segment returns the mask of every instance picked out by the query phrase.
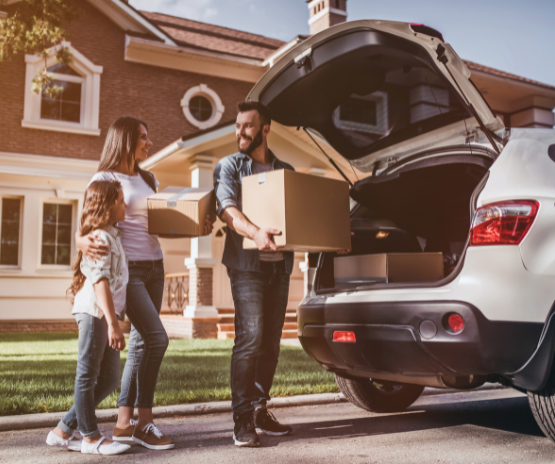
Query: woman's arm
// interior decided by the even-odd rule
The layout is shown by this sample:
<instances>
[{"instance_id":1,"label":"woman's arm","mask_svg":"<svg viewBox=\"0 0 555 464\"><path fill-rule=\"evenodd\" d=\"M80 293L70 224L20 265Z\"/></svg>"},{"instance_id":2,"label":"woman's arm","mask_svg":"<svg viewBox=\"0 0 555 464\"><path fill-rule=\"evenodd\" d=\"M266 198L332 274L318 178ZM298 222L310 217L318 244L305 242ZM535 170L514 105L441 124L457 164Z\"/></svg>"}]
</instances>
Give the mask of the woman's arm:
<instances>
[{"instance_id":1,"label":"woman's arm","mask_svg":"<svg viewBox=\"0 0 555 464\"><path fill-rule=\"evenodd\" d=\"M102 257L107 256L110 251L109 246L101 243L97 243L95 235L91 234L82 237L80 230L75 233L76 247L89 259L94 262Z\"/></svg>"},{"instance_id":2,"label":"woman's arm","mask_svg":"<svg viewBox=\"0 0 555 464\"><path fill-rule=\"evenodd\" d=\"M125 340L124 335L119 325L114 307L112 295L108 280L104 278L94 284L94 289L99 306L101 307L107 320L108 326L108 342L110 347L118 351L122 351L125 347Z\"/></svg>"}]
</instances>

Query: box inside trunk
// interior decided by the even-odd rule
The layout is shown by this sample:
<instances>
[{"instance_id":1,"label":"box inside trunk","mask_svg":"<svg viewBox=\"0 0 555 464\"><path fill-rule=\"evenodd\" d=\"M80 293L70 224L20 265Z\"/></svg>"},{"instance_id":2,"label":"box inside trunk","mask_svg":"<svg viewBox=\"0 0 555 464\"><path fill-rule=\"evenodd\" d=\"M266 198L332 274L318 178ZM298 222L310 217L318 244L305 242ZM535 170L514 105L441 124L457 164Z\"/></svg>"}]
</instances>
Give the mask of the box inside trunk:
<instances>
[{"instance_id":1,"label":"box inside trunk","mask_svg":"<svg viewBox=\"0 0 555 464\"><path fill-rule=\"evenodd\" d=\"M481 155L435 156L434 157L409 163L398 169L393 169L379 176L371 176L357 183L351 190L351 197L360 204L351 214L352 242L352 256L390 253L443 253L444 279L452 273L463 255L471 226L472 202L473 193L487 173L494 159ZM352 284L346 287L340 282L335 282L334 265L335 253L324 253L320 261L315 283L317 291L325 291L353 289ZM354 288L404 284L403 282L387 283L378 281L368 284L362 283Z\"/></svg>"}]
</instances>

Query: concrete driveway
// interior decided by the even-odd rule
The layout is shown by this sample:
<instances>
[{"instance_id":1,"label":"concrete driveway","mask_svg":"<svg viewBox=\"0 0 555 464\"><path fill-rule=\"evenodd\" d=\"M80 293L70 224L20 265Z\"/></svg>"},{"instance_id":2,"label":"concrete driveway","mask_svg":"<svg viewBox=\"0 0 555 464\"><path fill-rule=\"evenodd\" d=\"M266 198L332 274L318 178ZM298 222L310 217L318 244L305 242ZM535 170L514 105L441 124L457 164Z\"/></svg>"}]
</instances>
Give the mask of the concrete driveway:
<instances>
[{"instance_id":1,"label":"concrete driveway","mask_svg":"<svg viewBox=\"0 0 555 464\"><path fill-rule=\"evenodd\" d=\"M47 447L44 442L48 429L41 429L0 433L0 463L89 463L104 462L139 463L146 462L169 463L269 463L395 463L555 463L555 444L543 436L531 415L526 396L509 389L456 393L423 397L405 413L381 415L368 413L347 403L279 409L274 411L278 419L294 426L294 432L291 436L279 438L261 436L262 447L257 449L240 449L233 446L231 438L233 424L229 414L162 419L157 421L158 426L176 441L176 449L168 451L150 451L135 445L128 454L114 457L91 456ZM101 430L110 436L112 424L101 424Z\"/></svg>"}]
</instances>

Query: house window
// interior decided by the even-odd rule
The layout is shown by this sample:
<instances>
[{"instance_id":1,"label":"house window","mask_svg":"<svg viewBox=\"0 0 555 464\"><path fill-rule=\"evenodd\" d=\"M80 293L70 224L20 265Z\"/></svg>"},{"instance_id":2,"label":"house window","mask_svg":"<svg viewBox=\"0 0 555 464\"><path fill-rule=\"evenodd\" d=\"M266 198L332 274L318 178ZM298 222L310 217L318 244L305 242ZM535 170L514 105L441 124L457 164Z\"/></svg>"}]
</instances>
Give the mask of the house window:
<instances>
[{"instance_id":1,"label":"house window","mask_svg":"<svg viewBox=\"0 0 555 464\"><path fill-rule=\"evenodd\" d=\"M24 117L22 121L22 127L33 129L39 129L93 135L100 135L99 123L100 78L103 68L94 64L74 48L66 41L64 45L69 48L73 56L72 62L68 65L56 61L56 53L60 46L50 48L47 60L47 69L54 77L53 85L62 87L64 90L58 97L52 98L45 95L36 95L31 90L33 78L44 65L44 58L37 55L26 55L26 76Z\"/></svg>"},{"instance_id":2,"label":"house window","mask_svg":"<svg viewBox=\"0 0 555 464\"><path fill-rule=\"evenodd\" d=\"M183 112L188 122L199 129L207 129L216 125L220 120L225 109L220 98L216 92L203 84L188 89L181 101Z\"/></svg>"},{"instance_id":3,"label":"house window","mask_svg":"<svg viewBox=\"0 0 555 464\"><path fill-rule=\"evenodd\" d=\"M21 212L22 200L14 198L1 198L1 205L0 240L0 265L15 266L19 265L20 236L21 218Z\"/></svg>"},{"instance_id":4,"label":"house window","mask_svg":"<svg viewBox=\"0 0 555 464\"><path fill-rule=\"evenodd\" d=\"M73 209L71 204L43 203L43 209L42 240L41 265L69 265L71 260L71 248Z\"/></svg>"},{"instance_id":5,"label":"house window","mask_svg":"<svg viewBox=\"0 0 555 464\"><path fill-rule=\"evenodd\" d=\"M213 110L212 106L210 102L205 96L198 95L190 99L189 108L194 118L202 122L207 121L211 117Z\"/></svg>"}]
</instances>

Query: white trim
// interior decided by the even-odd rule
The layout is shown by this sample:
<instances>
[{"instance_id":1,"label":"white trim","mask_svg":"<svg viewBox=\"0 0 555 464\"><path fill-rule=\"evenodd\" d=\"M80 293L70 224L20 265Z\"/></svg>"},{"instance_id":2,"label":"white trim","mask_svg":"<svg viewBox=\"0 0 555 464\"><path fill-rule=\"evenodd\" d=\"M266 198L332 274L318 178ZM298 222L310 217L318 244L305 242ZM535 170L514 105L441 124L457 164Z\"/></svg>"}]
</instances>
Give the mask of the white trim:
<instances>
[{"instance_id":1,"label":"white trim","mask_svg":"<svg viewBox=\"0 0 555 464\"><path fill-rule=\"evenodd\" d=\"M90 129L84 128L78 124L61 121L53 121L45 122L45 120L41 120L36 122L30 121L22 120L21 126L25 128L43 130L62 132L68 133L72 133L84 135L99 136L102 131L99 129Z\"/></svg>"},{"instance_id":2,"label":"white trim","mask_svg":"<svg viewBox=\"0 0 555 464\"><path fill-rule=\"evenodd\" d=\"M241 57L237 57L222 53L206 51L185 47L175 47L150 40L126 35L124 57L125 61L195 73L255 83L263 74L266 69L261 60Z\"/></svg>"},{"instance_id":3,"label":"white trim","mask_svg":"<svg viewBox=\"0 0 555 464\"><path fill-rule=\"evenodd\" d=\"M341 16L347 17L347 12L344 11L339 9L326 7L316 14L309 19L308 24L310 25L312 24L323 17L327 14L335 14Z\"/></svg>"},{"instance_id":4,"label":"white trim","mask_svg":"<svg viewBox=\"0 0 555 464\"><path fill-rule=\"evenodd\" d=\"M131 31L143 33L151 33L163 40L167 45L177 46L177 44L166 34L151 23L130 6L123 1L119 0L87 0L94 6L102 12L124 31Z\"/></svg>"},{"instance_id":5,"label":"white trim","mask_svg":"<svg viewBox=\"0 0 555 464\"><path fill-rule=\"evenodd\" d=\"M90 160L83 160L71 158L45 156L14 153L0 152L0 169L1 175L7 174L37 177L58 178L87 181L92 177L97 170L99 162Z\"/></svg>"},{"instance_id":6,"label":"white trim","mask_svg":"<svg viewBox=\"0 0 555 464\"><path fill-rule=\"evenodd\" d=\"M25 55L26 69L24 103L24 113L22 123L22 127L26 128L64 132L95 136L100 136L99 121L100 87L100 75L104 68L93 63L72 46L70 42L64 42L48 50L47 66L49 67L56 63L56 52L62 47L67 47L73 55L73 60L69 65L80 77L53 73L54 77L58 79L81 84L81 114L79 123L45 119L41 119L41 96L35 94L31 91L33 79L38 71L43 65L44 59L38 55Z\"/></svg>"},{"instance_id":7,"label":"white trim","mask_svg":"<svg viewBox=\"0 0 555 464\"><path fill-rule=\"evenodd\" d=\"M141 163L141 168L147 170L151 170L165 159L182 152L183 153L192 148L197 148L203 144L231 134L235 133L235 123L230 123L230 124L213 131L200 135L184 141L179 140L169 145ZM191 156L197 152L188 154Z\"/></svg>"},{"instance_id":8,"label":"white trim","mask_svg":"<svg viewBox=\"0 0 555 464\"><path fill-rule=\"evenodd\" d=\"M0 20L7 18L8 14L8 13L4 11L0 11Z\"/></svg>"},{"instance_id":9,"label":"white trim","mask_svg":"<svg viewBox=\"0 0 555 464\"><path fill-rule=\"evenodd\" d=\"M207 129L216 125L220 121L225 109L220 98L217 93L204 84L200 84L187 90L180 103L184 114L189 123L202 130ZM209 119L205 121L199 121L193 116L189 108L190 100L196 96L203 96L209 101L212 107L212 113Z\"/></svg>"}]
</instances>

